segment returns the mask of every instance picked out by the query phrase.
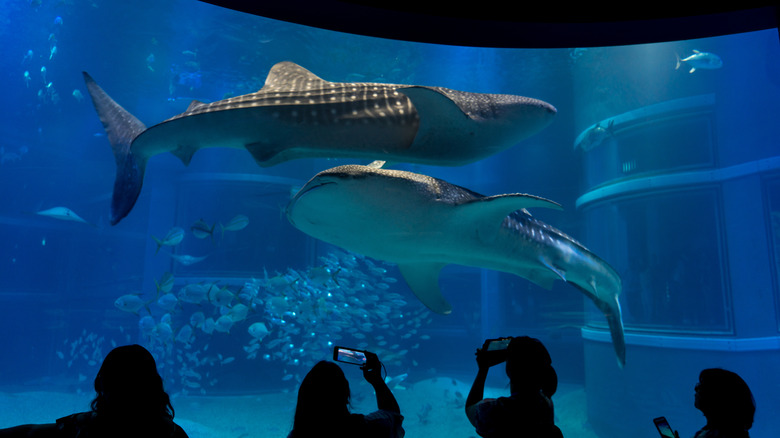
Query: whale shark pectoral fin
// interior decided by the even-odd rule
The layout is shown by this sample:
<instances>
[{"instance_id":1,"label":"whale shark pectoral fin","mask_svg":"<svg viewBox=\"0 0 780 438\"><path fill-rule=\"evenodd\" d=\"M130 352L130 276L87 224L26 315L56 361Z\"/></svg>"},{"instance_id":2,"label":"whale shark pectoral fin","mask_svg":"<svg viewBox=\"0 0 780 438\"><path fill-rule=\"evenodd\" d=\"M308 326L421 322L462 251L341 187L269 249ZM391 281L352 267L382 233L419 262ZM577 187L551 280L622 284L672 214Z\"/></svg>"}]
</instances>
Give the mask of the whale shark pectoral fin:
<instances>
[{"instance_id":1,"label":"whale shark pectoral fin","mask_svg":"<svg viewBox=\"0 0 780 438\"><path fill-rule=\"evenodd\" d=\"M457 117L465 119L469 117L453 100L441 92L432 87L420 86L405 86L397 88L397 91L403 93L410 99L420 115L420 119L424 121L427 119L434 120L438 119L445 120L451 120Z\"/></svg>"},{"instance_id":2,"label":"whale shark pectoral fin","mask_svg":"<svg viewBox=\"0 0 780 438\"><path fill-rule=\"evenodd\" d=\"M442 133L448 133L444 137L449 139L454 135L473 135L473 126L475 121L456 104L452 99L433 88L422 86L398 87L396 90L409 98L419 117L419 126L410 146L412 148L432 142L442 141Z\"/></svg>"},{"instance_id":3,"label":"whale shark pectoral fin","mask_svg":"<svg viewBox=\"0 0 780 438\"><path fill-rule=\"evenodd\" d=\"M557 275L560 279L564 281L568 281L566 277L566 273L565 270L560 268L556 266L544 257L541 257L539 261L550 271Z\"/></svg>"},{"instance_id":4,"label":"whale shark pectoral fin","mask_svg":"<svg viewBox=\"0 0 780 438\"><path fill-rule=\"evenodd\" d=\"M400 272L415 295L426 307L435 312L441 314L449 314L452 310L451 304L446 301L442 295L439 288L438 281L440 270L447 264L443 263L415 263L409 264L399 265Z\"/></svg>"},{"instance_id":5,"label":"whale shark pectoral fin","mask_svg":"<svg viewBox=\"0 0 780 438\"><path fill-rule=\"evenodd\" d=\"M561 210L560 204L544 198L527 194L504 194L479 198L457 206L457 220L463 223L471 223L475 225L480 240L485 243L495 241L504 219L514 211L537 207L550 208Z\"/></svg>"}]
</instances>

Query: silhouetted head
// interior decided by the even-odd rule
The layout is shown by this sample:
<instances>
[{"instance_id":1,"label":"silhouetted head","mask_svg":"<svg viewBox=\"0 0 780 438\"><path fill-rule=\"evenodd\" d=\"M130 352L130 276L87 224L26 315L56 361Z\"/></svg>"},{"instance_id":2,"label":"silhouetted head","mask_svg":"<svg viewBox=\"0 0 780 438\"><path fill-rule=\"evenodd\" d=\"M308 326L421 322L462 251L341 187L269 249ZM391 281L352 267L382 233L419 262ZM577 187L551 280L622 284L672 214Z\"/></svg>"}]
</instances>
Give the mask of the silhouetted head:
<instances>
[{"instance_id":1,"label":"silhouetted head","mask_svg":"<svg viewBox=\"0 0 780 438\"><path fill-rule=\"evenodd\" d=\"M725 430L733 430L737 431L748 430L752 427L755 411L755 401L749 387L740 376L733 372L718 368L711 368L701 371L698 382L695 388L695 407L701 411L707 419L708 425L714 428Z\"/></svg>"},{"instance_id":2,"label":"silhouetted head","mask_svg":"<svg viewBox=\"0 0 780 438\"><path fill-rule=\"evenodd\" d=\"M100 415L113 416L161 416L173 419L174 411L168 395L164 390L162 379L158 372L154 358L144 347L134 344L115 348L106 356L94 381L96 396L91 405L92 410Z\"/></svg>"},{"instance_id":3,"label":"silhouetted head","mask_svg":"<svg viewBox=\"0 0 780 438\"><path fill-rule=\"evenodd\" d=\"M302 381L299 389L293 427L293 435L298 438L309 436L327 436L327 431L337 429L349 412L350 393L349 384L342 370L336 363L327 361L319 361L309 372Z\"/></svg>"},{"instance_id":4,"label":"silhouetted head","mask_svg":"<svg viewBox=\"0 0 780 438\"><path fill-rule=\"evenodd\" d=\"M510 384L513 392L522 388L524 389L541 390L547 397L551 397L556 392L558 383L557 374L551 364L551 358L545 346L537 339L525 336L512 338L507 349L506 373L510 380Z\"/></svg>"}]
</instances>

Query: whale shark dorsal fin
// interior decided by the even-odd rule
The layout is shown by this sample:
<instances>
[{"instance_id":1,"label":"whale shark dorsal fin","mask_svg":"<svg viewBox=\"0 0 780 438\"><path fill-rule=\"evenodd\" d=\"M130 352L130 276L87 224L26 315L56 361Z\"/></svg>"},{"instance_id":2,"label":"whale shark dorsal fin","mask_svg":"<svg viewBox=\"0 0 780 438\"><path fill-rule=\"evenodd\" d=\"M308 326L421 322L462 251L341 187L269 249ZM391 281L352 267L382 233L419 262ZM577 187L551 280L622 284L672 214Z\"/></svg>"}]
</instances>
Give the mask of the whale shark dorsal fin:
<instances>
[{"instance_id":1,"label":"whale shark dorsal fin","mask_svg":"<svg viewBox=\"0 0 780 438\"><path fill-rule=\"evenodd\" d=\"M292 84L299 84L302 82L306 83L313 88L329 83L306 69L292 62L284 61L274 65L270 70L263 87L260 91L266 92L290 90Z\"/></svg>"},{"instance_id":2,"label":"whale shark dorsal fin","mask_svg":"<svg viewBox=\"0 0 780 438\"><path fill-rule=\"evenodd\" d=\"M435 312L441 314L449 314L452 310L452 305L443 298L438 285L439 272L447 264L443 263L430 262L428 263L412 263L399 265L399 269L403 277L415 295L426 307Z\"/></svg>"},{"instance_id":3,"label":"whale shark dorsal fin","mask_svg":"<svg viewBox=\"0 0 780 438\"><path fill-rule=\"evenodd\" d=\"M562 210L560 204L542 197L526 194L503 194L480 198L457 206L458 220L464 223L472 223L476 227L478 235L483 242L492 242L498 234L501 224L506 216L515 211L522 210L527 213L526 208L534 208L538 207Z\"/></svg>"},{"instance_id":4,"label":"whale shark dorsal fin","mask_svg":"<svg viewBox=\"0 0 780 438\"><path fill-rule=\"evenodd\" d=\"M196 108L204 104L203 103L203 102L196 100L192 100L188 107L186 111L185 110L186 113L191 112Z\"/></svg>"}]
</instances>

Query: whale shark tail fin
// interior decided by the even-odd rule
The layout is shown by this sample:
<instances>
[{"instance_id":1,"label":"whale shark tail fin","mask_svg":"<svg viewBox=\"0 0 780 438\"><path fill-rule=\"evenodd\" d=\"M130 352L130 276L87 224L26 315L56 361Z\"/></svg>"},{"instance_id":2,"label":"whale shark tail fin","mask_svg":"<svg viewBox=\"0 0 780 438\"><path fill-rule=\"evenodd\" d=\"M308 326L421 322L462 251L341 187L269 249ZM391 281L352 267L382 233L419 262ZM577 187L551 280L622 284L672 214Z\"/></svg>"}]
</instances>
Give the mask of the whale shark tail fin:
<instances>
[{"instance_id":1,"label":"whale shark tail fin","mask_svg":"<svg viewBox=\"0 0 780 438\"><path fill-rule=\"evenodd\" d=\"M84 80L94 106L103 125L112 148L117 168L111 207L111 216L110 221L113 226L127 215L134 205L141 191L146 162L145 158L135 156L131 150L132 143L136 137L146 130L146 126L138 119L115 102L94 80L88 73L83 72Z\"/></svg>"}]
</instances>

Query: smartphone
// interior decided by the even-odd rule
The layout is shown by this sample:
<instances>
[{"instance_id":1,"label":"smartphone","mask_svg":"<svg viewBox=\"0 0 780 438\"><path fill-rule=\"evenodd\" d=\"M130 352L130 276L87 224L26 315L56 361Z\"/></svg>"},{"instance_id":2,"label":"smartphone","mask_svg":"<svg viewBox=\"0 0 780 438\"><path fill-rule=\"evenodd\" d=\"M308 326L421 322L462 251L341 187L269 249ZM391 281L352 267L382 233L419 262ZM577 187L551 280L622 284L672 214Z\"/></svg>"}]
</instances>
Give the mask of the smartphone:
<instances>
[{"instance_id":1,"label":"smartphone","mask_svg":"<svg viewBox=\"0 0 780 438\"><path fill-rule=\"evenodd\" d=\"M661 438L676 438L673 430L670 426L666 418L662 416L654 419L653 421L660 434Z\"/></svg>"},{"instance_id":2,"label":"smartphone","mask_svg":"<svg viewBox=\"0 0 780 438\"><path fill-rule=\"evenodd\" d=\"M336 346L333 353L333 360L339 362L362 366L366 364L367 360L367 356L366 351Z\"/></svg>"},{"instance_id":3,"label":"smartphone","mask_svg":"<svg viewBox=\"0 0 780 438\"><path fill-rule=\"evenodd\" d=\"M487 341L488 345L487 347L487 351L506 350L512 338L510 337L505 337L503 338L493 339Z\"/></svg>"}]
</instances>

